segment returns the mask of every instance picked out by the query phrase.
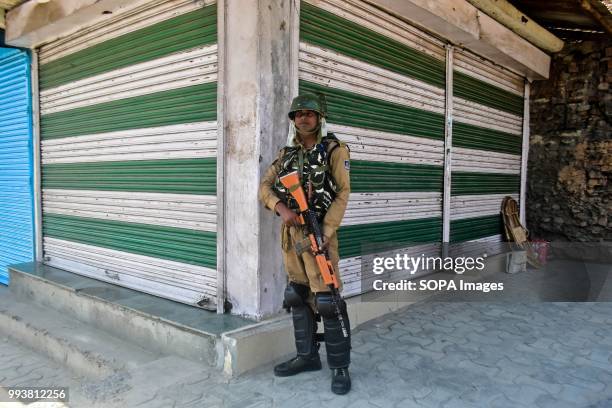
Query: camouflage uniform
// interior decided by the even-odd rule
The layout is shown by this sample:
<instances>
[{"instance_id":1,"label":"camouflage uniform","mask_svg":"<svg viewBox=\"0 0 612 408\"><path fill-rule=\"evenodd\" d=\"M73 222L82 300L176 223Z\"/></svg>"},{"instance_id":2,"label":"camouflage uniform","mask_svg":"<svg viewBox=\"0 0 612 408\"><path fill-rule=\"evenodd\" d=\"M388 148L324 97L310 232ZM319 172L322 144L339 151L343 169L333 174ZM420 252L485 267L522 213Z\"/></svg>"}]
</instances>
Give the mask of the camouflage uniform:
<instances>
[{"instance_id":1,"label":"camouflage uniform","mask_svg":"<svg viewBox=\"0 0 612 408\"><path fill-rule=\"evenodd\" d=\"M278 180L279 176L297 170L299 150L303 150L304 160L302 179L304 191L308 191L308 180L313 181L314 186L312 206L322 225L322 232L330 241L328 252L334 268L338 272L338 243L336 231L340 224L347 206L350 193L349 160L349 152L347 146L330 134L309 150L305 150L301 144L295 147L281 149L277 158L267 170L262 180L259 193L261 201L272 211L281 199L292 210L297 210L297 204L293 198L289 198ZM281 243L285 267L290 281L309 286L313 293L330 291L323 282L312 253L306 251L299 255L295 251L296 243L301 243L306 237L302 227L290 227L283 224L281 228ZM321 168L322 156L327 156L329 171Z\"/></svg>"},{"instance_id":2,"label":"camouflage uniform","mask_svg":"<svg viewBox=\"0 0 612 408\"><path fill-rule=\"evenodd\" d=\"M279 181L281 176L298 171L303 188L309 198L309 208L314 211L322 228L322 232L329 243L328 254L335 271L339 273L339 260L337 230L341 222L348 203L350 192L350 164L348 147L333 135L325 133L325 111L324 100L315 95L305 94L294 99L289 116L293 120L296 111L314 111L318 113L317 141L310 149L302 144L298 133L289 138L287 145L279 153L276 159L267 170L260 184L259 198L269 210L274 210L281 200L290 210L297 212L298 205ZM345 395L350 389L351 385L348 369L350 362L350 325L344 299L337 302L348 332L346 337L342 330L336 307L329 288L324 283L311 250L303 227L287 226L283 224L281 228L281 243L285 268L289 277L289 283L285 291L284 305L292 311L297 357L275 366L274 371L276 376L290 376L305 371L321 370L321 364L318 351L319 345L316 337L318 314L322 318L325 331L325 339L328 365L332 370L332 392ZM338 281L341 286L340 275Z\"/></svg>"}]
</instances>

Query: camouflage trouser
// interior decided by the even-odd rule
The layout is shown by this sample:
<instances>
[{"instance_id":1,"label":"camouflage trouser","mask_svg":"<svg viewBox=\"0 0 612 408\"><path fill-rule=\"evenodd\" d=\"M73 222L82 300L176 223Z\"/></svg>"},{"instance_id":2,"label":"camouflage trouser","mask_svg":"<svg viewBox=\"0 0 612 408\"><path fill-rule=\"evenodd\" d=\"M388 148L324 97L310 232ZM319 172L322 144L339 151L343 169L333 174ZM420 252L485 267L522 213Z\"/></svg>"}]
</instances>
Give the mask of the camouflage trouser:
<instances>
[{"instance_id":1,"label":"camouflage trouser","mask_svg":"<svg viewBox=\"0 0 612 408\"><path fill-rule=\"evenodd\" d=\"M295 252L295 243L303 241L306 237L302 227L288 227L283 225L281 229L281 242L283 253L284 264L290 281L309 286L312 293L324 292L328 292L329 288L324 284L314 256L309 250L304 251L300 256ZM342 289L342 284L338 270L339 259L337 234L335 232L330 239L330 244L328 250L329 256L335 271L338 275L340 290Z\"/></svg>"}]
</instances>

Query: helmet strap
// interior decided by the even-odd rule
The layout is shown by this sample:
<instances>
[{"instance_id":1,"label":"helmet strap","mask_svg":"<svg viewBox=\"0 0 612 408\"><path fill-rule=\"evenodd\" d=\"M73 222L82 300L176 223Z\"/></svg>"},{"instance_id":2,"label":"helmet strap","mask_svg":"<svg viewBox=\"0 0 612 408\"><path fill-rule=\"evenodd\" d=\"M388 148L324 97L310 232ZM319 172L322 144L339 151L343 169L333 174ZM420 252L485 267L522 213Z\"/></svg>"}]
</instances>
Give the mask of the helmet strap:
<instances>
[{"instance_id":1,"label":"helmet strap","mask_svg":"<svg viewBox=\"0 0 612 408\"><path fill-rule=\"evenodd\" d=\"M321 116L320 123L320 132L321 138L327 137L328 132L327 127L327 125L325 117Z\"/></svg>"},{"instance_id":2,"label":"helmet strap","mask_svg":"<svg viewBox=\"0 0 612 408\"><path fill-rule=\"evenodd\" d=\"M291 147L295 147L296 143L296 139L297 131L295 124L293 120L289 120L289 127L287 139L286 146Z\"/></svg>"}]
</instances>

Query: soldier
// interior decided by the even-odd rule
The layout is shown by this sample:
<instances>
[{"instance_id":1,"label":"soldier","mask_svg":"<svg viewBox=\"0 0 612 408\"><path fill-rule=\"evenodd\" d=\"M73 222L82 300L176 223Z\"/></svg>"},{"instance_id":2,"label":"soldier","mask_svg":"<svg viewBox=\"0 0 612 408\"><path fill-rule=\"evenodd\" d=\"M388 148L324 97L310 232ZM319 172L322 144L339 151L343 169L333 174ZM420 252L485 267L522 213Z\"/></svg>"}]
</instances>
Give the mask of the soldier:
<instances>
[{"instance_id":1,"label":"soldier","mask_svg":"<svg viewBox=\"0 0 612 408\"><path fill-rule=\"evenodd\" d=\"M324 283L297 214L297 204L279 181L279 177L297 170L309 201L309 206L317 215L324 237L324 247L327 251L336 272L339 261L337 231L347 206L350 192L350 167L348 147L326 130L325 98L313 94L305 93L293 99L289 114L290 128L286 146L281 149L276 159L264 174L259 191L259 198L269 210L273 210L282 218L281 243L285 268L289 277L289 282L284 295L284 305L292 314L297 352L297 356L274 367L275 376L290 376L306 371L320 370L319 344L316 335L319 315L323 321L328 364L332 372L331 390L337 394L345 394L349 392L351 384L348 368L350 361L350 329L344 338L329 289ZM350 327L346 310L346 304L342 299L340 306L345 324Z\"/></svg>"}]
</instances>

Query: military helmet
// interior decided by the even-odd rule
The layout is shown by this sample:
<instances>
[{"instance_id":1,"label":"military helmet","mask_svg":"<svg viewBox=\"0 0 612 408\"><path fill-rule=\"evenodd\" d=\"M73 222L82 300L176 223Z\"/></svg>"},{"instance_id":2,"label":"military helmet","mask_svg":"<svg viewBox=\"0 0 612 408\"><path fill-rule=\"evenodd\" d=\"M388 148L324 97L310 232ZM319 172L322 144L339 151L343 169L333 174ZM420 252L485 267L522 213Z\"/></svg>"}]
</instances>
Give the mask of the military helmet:
<instances>
[{"instance_id":1,"label":"military helmet","mask_svg":"<svg viewBox=\"0 0 612 408\"><path fill-rule=\"evenodd\" d=\"M326 103L324 95L317 95L313 93L303 93L293 99L288 115L291 120L294 120L295 112L301 110L310 110L314 111L318 113L322 116L326 116Z\"/></svg>"}]
</instances>

